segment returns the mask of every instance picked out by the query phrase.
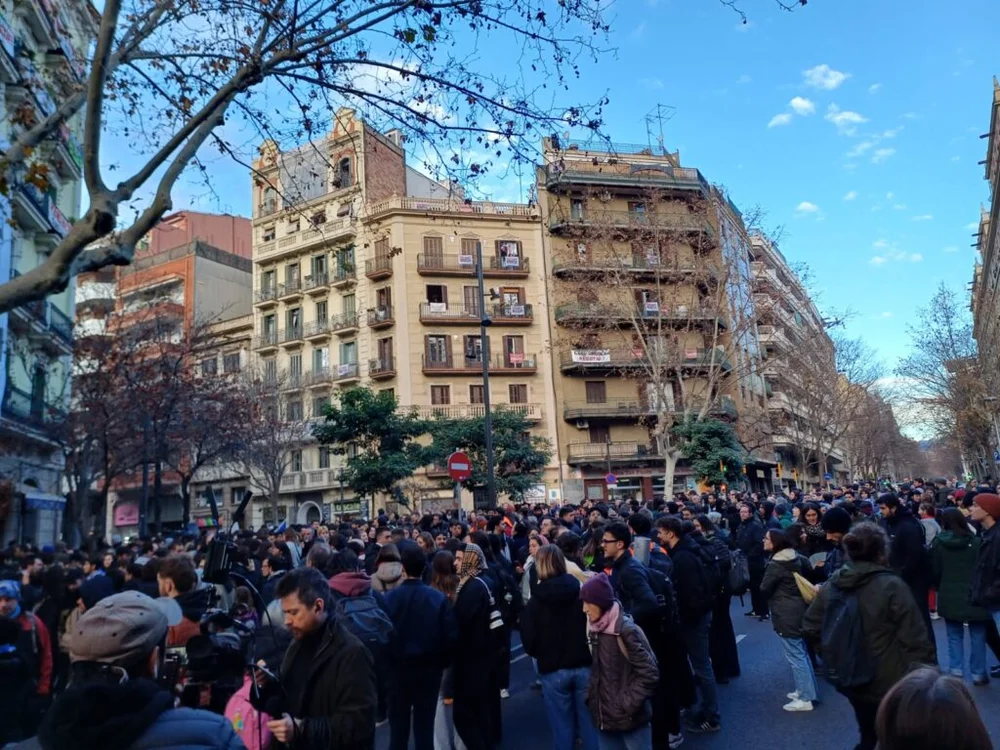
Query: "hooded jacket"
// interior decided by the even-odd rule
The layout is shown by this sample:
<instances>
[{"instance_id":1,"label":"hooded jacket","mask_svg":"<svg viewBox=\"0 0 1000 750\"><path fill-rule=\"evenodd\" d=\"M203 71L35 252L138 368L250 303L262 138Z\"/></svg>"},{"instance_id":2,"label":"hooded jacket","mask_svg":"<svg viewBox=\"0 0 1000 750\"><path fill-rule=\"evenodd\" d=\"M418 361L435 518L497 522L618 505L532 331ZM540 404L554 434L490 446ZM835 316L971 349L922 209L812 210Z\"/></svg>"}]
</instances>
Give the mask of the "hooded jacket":
<instances>
[{"instance_id":1,"label":"hooded jacket","mask_svg":"<svg viewBox=\"0 0 1000 750\"><path fill-rule=\"evenodd\" d=\"M169 628L166 645L170 647L185 646L190 638L200 633L200 620L208 609L211 600L212 592L212 586L199 586L187 592L179 595L174 599L180 607L183 615L181 622Z\"/></svg>"},{"instance_id":2,"label":"hooded jacket","mask_svg":"<svg viewBox=\"0 0 1000 750\"><path fill-rule=\"evenodd\" d=\"M563 669L572 669L591 666L591 656L588 646L586 630L587 620L580 603L580 582L572 575L568 573L538 582L534 595L522 612L520 621L522 642L525 652L537 660L539 674L547 674Z\"/></svg>"},{"instance_id":3,"label":"hooded jacket","mask_svg":"<svg viewBox=\"0 0 1000 750\"><path fill-rule=\"evenodd\" d=\"M402 581L403 567L401 562L383 562L377 566L376 570L371 579L372 589L378 592L384 593L399 586Z\"/></svg>"},{"instance_id":4,"label":"hooded jacket","mask_svg":"<svg viewBox=\"0 0 1000 750\"><path fill-rule=\"evenodd\" d=\"M874 563L847 563L820 590L816 598L808 608L802 623L803 635L816 643L820 641L830 586L858 594L865 645L875 666L876 676L872 682L852 692L850 697L877 703L899 679L916 666L937 663L935 648L930 642L926 625L907 584L897 575Z\"/></svg>"},{"instance_id":5,"label":"hooded jacket","mask_svg":"<svg viewBox=\"0 0 1000 750\"><path fill-rule=\"evenodd\" d=\"M328 580L335 599L359 596L368 593L371 589L372 585L370 577L366 573L360 572L339 573Z\"/></svg>"},{"instance_id":6,"label":"hooded jacket","mask_svg":"<svg viewBox=\"0 0 1000 750\"><path fill-rule=\"evenodd\" d=\"M935 538L931 548L932 564L932 579L937 595L937 611L944 619L962 622L981 622L989 619L988 611L969 602L970 587L979 559L982 540L974 535L959 536L950 531L944 531Z\"/></svg>"},{"instance_id":7,"label":"hooded jacket","mask_svg":"<svg viewBox=\"0 0 1000 750\"><path fill-rule=\"evenodd\" d=\"M38 736L15 746L20 750L76 750L80 748L101 748L105 750L239 750L245 747L235 732L230 721L223 716L206 711L187 708L173 708L173 697L152 681L140 679L121 684L93 682L72 685L56 700L43 721Z\"/></svg>"},{"instance_id":8,"label":"hooded jacket","mask_svg":"<svg viewBox=\"0 0 1000 750\"><path fill-rule=\"evenodd\" d=\"M760 588L761 593L770 600L768 606L774 631L782 638L800 638L802 634L802 620L808 606L800 593L793 574L798 573L808 579L812 571L807 559L791 549L785 549L775 554L767 564Z\"/></svg>"},{"instance_id":9,"label":"hooded jacket","mask_svg":"<svg viewBox=\"0 0 1000 750\"><path fill-rule=\"evenodd\" d=\"M892 516L885 519L885 526L891 541L889 552L889 566L913 589L920 590L928 588L930 580L930 567L926 549L924 528L908 508L900 505Z\"/></svg>"}]
</instances>

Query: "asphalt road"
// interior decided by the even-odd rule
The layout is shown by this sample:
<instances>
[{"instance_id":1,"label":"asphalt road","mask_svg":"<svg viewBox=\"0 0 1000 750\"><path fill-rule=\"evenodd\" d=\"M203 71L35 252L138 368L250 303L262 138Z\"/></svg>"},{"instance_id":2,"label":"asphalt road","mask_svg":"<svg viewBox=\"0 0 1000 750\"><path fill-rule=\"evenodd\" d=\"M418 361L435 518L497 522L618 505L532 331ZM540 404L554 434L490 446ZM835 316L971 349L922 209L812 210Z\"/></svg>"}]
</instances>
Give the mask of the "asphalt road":
<instances>
[{"instance_id":1,"label":"asphalt road","mask_svg":"<svg viewBox=\"0 0 1000 750\"><path fill-rule=\"evenodd\" d=\"M774 750L778 748L809 748L813 750L851 750L859 739L849 703L820 677L820 703L810 713L790 713L782 710L787 694L794 689L791 673L771 624L742 616L745 609L735 598L731 611L739 643L742 676L719 688L722 731L707 735L686 735L684 749L715 750L738 747L748 750ZM550 750L550 735L540 692L530 689L534 676L531 663L515 640L511 678L511 697L504 701L504 750ZM1000 747L1000 679L985 687L971 688L984 720L996 744ZM946 659L946 639L943 619L935 622L939 657ZM388 726L378 729L377 747L382 750L388 746ZM988 651L988 665L996 662Z\"/></svg>"}]
</instances>

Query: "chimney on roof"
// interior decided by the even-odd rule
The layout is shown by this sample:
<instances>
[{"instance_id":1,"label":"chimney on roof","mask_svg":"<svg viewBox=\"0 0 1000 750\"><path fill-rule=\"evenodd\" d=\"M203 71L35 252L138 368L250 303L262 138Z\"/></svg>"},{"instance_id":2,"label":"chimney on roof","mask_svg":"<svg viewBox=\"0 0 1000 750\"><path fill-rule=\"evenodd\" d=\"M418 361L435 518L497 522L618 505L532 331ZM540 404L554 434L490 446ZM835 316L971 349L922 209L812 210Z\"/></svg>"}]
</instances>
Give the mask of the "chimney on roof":
<instances>
[{"instance_id":1,"label":"chimney on roof","mask_svg":"<svg viewBox=\"0 0 1000 750\"><path fill-rule=\"evenodd\" d=\"M398 129L395 128L388 131L384 134L385 138L401 149L404 138L402 132Z\"/></svg>"}]
</instances>

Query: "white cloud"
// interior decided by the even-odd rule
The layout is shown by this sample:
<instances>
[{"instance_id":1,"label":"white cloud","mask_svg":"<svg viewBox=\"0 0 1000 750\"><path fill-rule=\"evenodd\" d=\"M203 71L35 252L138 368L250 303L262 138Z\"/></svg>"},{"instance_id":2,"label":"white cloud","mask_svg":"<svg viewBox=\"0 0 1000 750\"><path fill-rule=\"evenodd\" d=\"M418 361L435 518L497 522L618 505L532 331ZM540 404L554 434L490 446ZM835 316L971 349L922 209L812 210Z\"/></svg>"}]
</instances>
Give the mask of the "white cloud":
<instances>
[{"instance_id":1,"label":"white cloud","mask_svg":"<svg viewBox=\"0 0 1000 750\"><path fill-rule=\"evenodd\" d=\"M890 191L886 193L886 200L893 200L894 196L894 192Z\"/></svg>"},{"instance_id":2,"label":"white cloud","mask_svg":"<svg viewBox=\"0 0 1000 750\"><path fill-rule=\"evenodd\" d=\"M871 160L873 164L881 164L888 160L897 151L893 148L882 148L875 150Z\"/></svg>"},{"instance_id":3,"label":"white cloud","mask_svg":"<svg viewBox=\"0 0 1000 750\"><path fill-rule=\"evenodd\" d=\"M634 38L639 38L643 37L645 33L647 28L647 24L646 20L641 20L639 24L632 30L631 35Z\"/></svg>"},{"instance_id":4,"label":"white cloud","mask_svg":"<svg viewBox=\"0 0 1000 750\"><path fill-rule=\"evenodd\" d=\"M646 88L650 90L658 90L664 88L664 82L659 78L641 78L640 83Z\"/></svg>"},{"instance_id":5,"label":"white cloud","mask_svg":"<svg viewBox=\"0 0 1000 750\"><path fill-rule=\"evenodd\" d=\"M810 69L803 71L804 82L809 86L826 90L832 90L838 88L851 75L832 69L828 64L821 64Z\"/></svg>"},{"instance_id":6,"label":"white cloud","mask_svg":"<svg viewBox=\"0 0 1000 750\"><path fill-rule=\"evenodd\" d=\"M886 257L875 255L877 256L872 256L869 262L872 265L879 266L884 265L887 261Z\"/></svg>"},{"instance_id":7,"label":"white cloud","mask_svg":"<svg viewBox=\"0 0 1000 750\"><path fill-rule=\"evenodd\" d=\"M851 201L855 200L858 196L857 191L852 190L845 194L843 201Z\"/></svg>"},{"instance_id":8,"label":"white cloud","mask_svg":"<svg viewBox=\"0 0 1000 750\"><path fill-rule=\"evenodd\" d=\"M863 155L867 151L874 147L875 142L870 140L864 140L857 143L846 155L849 158L856 158Z\"/></svg>"},{"instance_id":9,"label":"white cloud","mask_svg":"<svg viewBox=\"0 0 1000 750\"><path fill-rule=\"evenodd\" d=\"M890 311L883 311L880 315L881 318L889 318L893 317L893 313Z\"/></svg>"},{"instance_id":10,"label":"white cloud","mask_svg":"<svg viewBox=\"0 0 1000 750\"><path fill-rule=\"evenodd\" d=\"M811 214L818 213L820 209L816 204L808 201L802 201L797 206L795 210L801 214Z\"/></svg>"},{"instance_id":11,"label":"white cloud","mask_svg":"<svg viewBox=\"0 0 1000 750\"><path fill-rule=\"evenodd\" d=\"M853 135L856 131L858 125L868 122L867 118L857 112L846 110L842 110L835 104L830 104L827 111L825 119L831 122L837 127L839 132L846 135Z\"/></svg>"},{"instance_id":12,"label":"white cloud","mask_svg":"<svg viewBox=\"0 0 1000 750\"><path fill-rule=\"evenodd\" d=\"M814 114L816 110L814 103L807 98L796 96L790 101L789 105L796 114L803 116Z\"/></svg>"},{"instance_id":13,"label":"white cloud","mask_svg":"<svg viewBox=\"0 0 1000 750\"><path fill-rule=\"evenodd\" d=\"M897 203L892 206L893 210L901 211L907 209L907 205L902 203Z\"/></svg>"},{"instance_id":14,"label":"white cloud","mask_svg":"<svg viewBox=\"0 0 1000 750\"><path fill-rule=\"evenodd\" d=\"M904 129L903 126L898 126L898 127L886 130L881 134L881 138L888 139L894 138Z\"/></svg>"},{"instance_id":15,"label":"white cloud","mask_svg":"<svg viewBox=\"0 0 1000 750\"><path fill-rule=\"evenodd\" d=\"M954 253L958 252L959 248L955 246L947 246L942 250L946 253Z\"/></svg>"},{"instance_id":16,"label":"white cloud","mask_svg":"<svg viewBox=\"0 0 1000 750\"><path fill-rule=\"evenodd\" d=\"M922 262L923 258L922 254L918 253L912 253L908 256L907 260L911 262Z\"/></svg>"},{"instance_id":17,"label":"white cloud","mask_svg":"<svg viewBox=\"0 0 1000 750\"><path fill-rule=\"evenodd\" d=\"M869 94L874 94L878 92L882 87L882 83L876 83L869 86L868 91Z\"/></svg>"},{"instance_id":18,"label":"white cloud","mask_svg":"<svg viewBox=\"0 0 1000 750\"><path fill-rule=\"evenodd\" d=\"M742 74L737 81L737 83L742 84L749 84L752 80L751 76L746 74Z\"/></svg>"},{"instance_id":19,"label":"white cloud","mask_svg":"<svg viewBox=\"0 0 1000 750\"><path fill-rule=\"evenodd\" d=\"M914 112L906 112L902 117L909 120L917 120L922 119L922 115Z\"/></svg>"},{"instance_id":20,"label":"white cloud","mask_svg":"<svg viewBox=\"0 0 1000 750\"><path fill-rule=\"evenodd\" d=\"M782 113L774 116L768 123L767 127L770 128L787 125L792 121L792 115L788 113Z\"/></svg>"},{"instance_id":21,"label":"white cloud","mask_svg":"<svg viewBox=\"0 0 1000 750\"><path fill-rule=\"evenodd\" d=\"M880 249L889 247L889 242L883 239L877 239L873 244L873 248Z\"/></svg>"},{"instance_id":22,"label":"white cloud","mask_svg":"<svg viewBox=\"0 0 1000 750\"><path fill-rule=\"evenodd\" d=\"M921 215L917 215L912 217L912 221L919 222L929 221L933 219L933 214L923 214Z\"/></svg>"}]
</instances>

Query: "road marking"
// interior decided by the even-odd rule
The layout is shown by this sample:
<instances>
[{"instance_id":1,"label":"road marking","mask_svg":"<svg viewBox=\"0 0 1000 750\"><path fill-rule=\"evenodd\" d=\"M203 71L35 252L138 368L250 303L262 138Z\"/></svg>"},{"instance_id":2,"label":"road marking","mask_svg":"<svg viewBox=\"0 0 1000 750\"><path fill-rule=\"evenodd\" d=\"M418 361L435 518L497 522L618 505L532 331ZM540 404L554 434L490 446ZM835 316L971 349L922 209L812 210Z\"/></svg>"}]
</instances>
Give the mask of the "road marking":
<instances>
[{"instance_id":1,"label":"road marking","mask_svg":"<svg viewBox=\"0 0 1000 750\"><path fill-rule=\"evenodd\" d=\"M513 664L523 659L528 658L528 655L525 653L511 659L511 664Z\"/></svg>"},{"instance_id":2,"label":"road marking","mask_svg":"<svg viewBox=\"0 0 1000 750\"><path fill-rule=\"evenodd\" d=\"M744 640L747 636L746 634L741 634L736 636L736 643L737 645Z\"/></svg>"}]
</instances>

